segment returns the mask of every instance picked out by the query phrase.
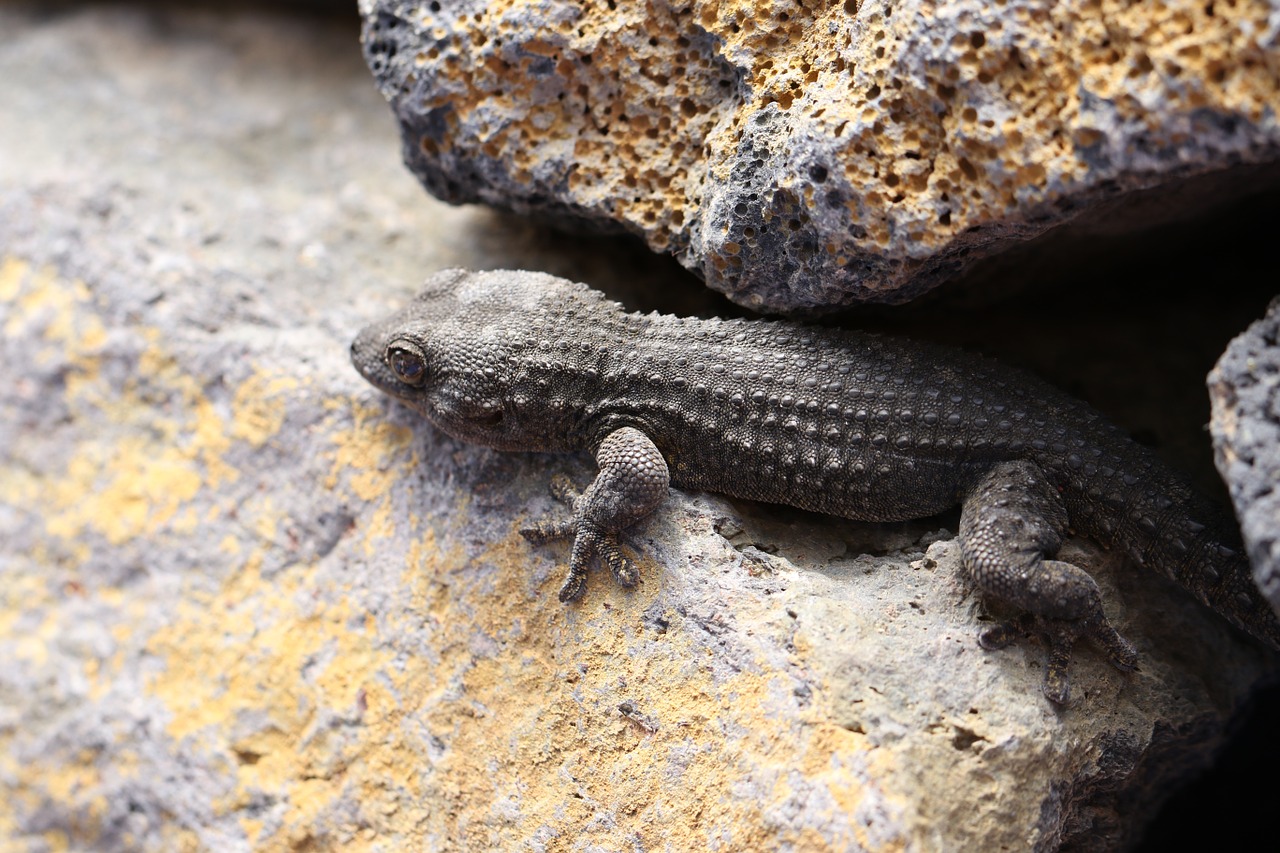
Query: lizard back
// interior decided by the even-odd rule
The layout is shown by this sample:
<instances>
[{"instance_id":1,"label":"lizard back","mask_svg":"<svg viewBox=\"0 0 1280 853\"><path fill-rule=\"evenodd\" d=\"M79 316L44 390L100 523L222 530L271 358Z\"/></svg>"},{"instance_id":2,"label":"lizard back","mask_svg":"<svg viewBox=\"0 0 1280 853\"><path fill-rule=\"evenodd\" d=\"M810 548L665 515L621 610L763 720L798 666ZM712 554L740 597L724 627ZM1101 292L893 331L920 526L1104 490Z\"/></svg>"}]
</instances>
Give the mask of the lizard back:
<instances>
[{"instance_id":1,"label":"lizard back","mask_svg":"<svg viewBox=\"0 0 1280 853\"><path fill-rule=\"evenodd\" d=\"M1252 583L1230 518L1148 449L1137 444L1088 406L1032 376L967 352L898 338L780 321L710 320L629 313L587 286L535 273L461 274L390 321L364 332L354 348L371 351L405 329L423 329L423 344L435 352L436 383L430 397L395 393L456 436L503 449L565 451L594 448L619 427L635 427L650 437L668 463L673 484L863 520L888 521L928 516L957 505L981 474L1005 460L1029 460L1039 466L1062 496L1073 528L1171 577L1240 626L1280 647L1280 626Z\"/></svg>"}]
</instances>

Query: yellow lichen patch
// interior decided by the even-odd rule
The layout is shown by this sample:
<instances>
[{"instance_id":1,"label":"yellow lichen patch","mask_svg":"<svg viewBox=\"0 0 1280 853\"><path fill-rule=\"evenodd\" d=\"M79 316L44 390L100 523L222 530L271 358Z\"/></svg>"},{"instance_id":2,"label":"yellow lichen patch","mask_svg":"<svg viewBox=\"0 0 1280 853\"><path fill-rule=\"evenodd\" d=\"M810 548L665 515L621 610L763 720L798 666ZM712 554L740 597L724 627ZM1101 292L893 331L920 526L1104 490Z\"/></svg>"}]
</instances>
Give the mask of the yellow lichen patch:
<instances>
[{"instance_id":1,"label":"yellow lichen patch","mask_svg":"<svg viewBox=\"0 0 1280 853\"><path fill-rule=\"evenodd\" d=\"M473 846L507 850L524 842L534 827L563 841L576 836L584 825L597 824L600 809L610 815L610 829L593 834L592 841L604 847L702 849L714 838L726 839L732 849L763 849L806 839L785 839L759 820L759 803L736 795L732 787L745 777L775 778L772 802L784 801L792 792L789 773L796 764L796 731L781 733L768 705L773 676L745 672L718 682L707 654L690 645L687 632L671 631L658 646L648 644L640 615L653 604L656 585L617 598L604 592L573 608L561 605L549 589L534 598L526 581L527 547L514 535L477 560L498 566L497 579L472 619L462 619L451 607L438 565L410 565L404 580L413 585L415 609L422 609L439 628L433 647L441 654L440 665L430 673L408 673L398 685L408 707L424 718L429 730L446 748L418 795L435 804L426 817L426 829L437 838L464 838ZM852 808L861 799L860 784L831 757L842 752L847 759L866 748L851 733L820 726L797 726L807 754L828 768L808 778L837 791L837 801ZM658 727L652 732L620 714L617 706L626 700ZM491 653L476 653L476 635L496 641Z\"/></svg>"},{"instance_id":2,"label":"yellow lichen patch","mask_svg":"<svg viewBox=\"0 0 1280 853\"><path fill-rule=\"evenodd\" d=\"M389 461L410 446L413 434L409 428L388 423L382 409L355 402L351 404L353 423L351 429L336 432L331 439L336 448L331 452L332 467L325 483L325 488L332 489L337 486L340 476L348 475L351 490L364 502L385 496L400 477L398 465L393 469ZM415 451L404 462L405 467L412 467L419 462ZM331 409L347 405L347 401L332 401L326 404Z\"/></svg>"},{"instance_id":3,"label":"yellow lichen patch","mask_svg":"<svg viewBox=\"0 0 1280 853\"><path fill-rule=\"evenodd\" d=\"M55 741L47 750L34 751L31 728L38 718L42 722L44 709L14 706L18 725L0 726L0 778L5 780L0 801L0 836L13 842L22 837L14 818L20 812L30 815L54 802L72 815L66 831L50 831L41 837L54 849L91 849L98 837L109 806L105 797L97 793L104 776L103 757L98 745L69 751ZM87 598L98 614L115 612L122 620L113 626L112 635L118 644L128 641L138 607L128 604L121 590L105 586L92 591L76 581L57 582L42 574L8 574L0 591L0 652L15 677L42 677L45 673L60 672L59 679L77 678L65 668L67 628L63 605L68 598ZM118 655L84 660L78 683L90 701L99 701L119 677L125 661ZM109 772L115 778L129 778L141 771L137 752L123 747L112 751ZM99 736L108 741L115 733L105 729Z\"/></svg>"},{"instance_id":4,"label":"yellow lichen patch","mask_svg":"<svg viewBox=\"0 0 1280 853\"><path fill-rule=\"evenodd\" d=\"M225 422L212 403L205 398L197 398L194 402L194 447L198 449L198 459L203 464L205 473L205 485L212 490L227 482L234 482L239 476L239 472L224 460L224 454L231 448L231 439L225 428Z\"/></svg>"},{"instance_id":5,"label":"yellow lichen patch","mask_svg":"<svg viewBox=\"0 0 1280 853\"><path fill-rule=\"evenodd\" d=\"M848 765L860 762L870 766L879 765L868 776L879 779L889 777L895 769L893 758L888 750L876 749L862 732L853 732L829 723L819 723L812 736L804 745L804 750L795 761L795 766L806 779L821 780L842 811L852 815L862 803L867 792ZM863 838L859 842L868 846L868 840Z\"/></svg>"},{"instance_id":6,"label":"yellow lichen patch","mask_svg":"<svg viewBox=\"0 0 1280 853\"><path fill-rule=\"evenodd\" d=\"M30 265L24 260L14 257L6 257L0 260L0 302L11 303L16 300L29 273Z\"/></svg>"},{"instance_id":7,"label":"yellow lichen patch","mask_svg":"<svg viewBox=\"0 0 1280 853\"><path fill-rule=\"evenodd\" d=\"M10 309L4 331L6 335L16 336L37 328L46 347L38 352L38 359L46 363L61 360L67 365L64 378L68 402L73 404L86 396L102 402L97 374L99 367L98 351L106 340L106 331L101 321L92 311L90 291L83 282L61 280L52 267L33 268L22 259L6 258L0 266L0 288Z\"/></svg>"},{"instance_id":8,"label":"yellow lichen patch","mask_svg":"<svg viewBox=\"0 0 1280 853\"><path fill-rule=\"evenodd\" d=\"M0 499L38 512L50 536L82 551L86 532L95 532L113 545L165 531L189 534L199 522L193 502L203 489L211 492L240 474L225 458L236 440L258 448L280 429L288 394L298 386L296 380L258 370L236 388L229 418L204 396L201 382L182 368L165 346L159 329L142 327L129 330L132 337L144 342L123 388L114 386L102 376L101 350L108 336L94 306L92 290L82 282L64 280L50 267L36 269L12 257L0 265L0 288L11 306L5 326L11 334L37 332L46 347L39 357L66 362L65 403L77 422L83 424L59 476L38 475L19 467L0 479Z\"/></svg>"},{"instance_id":9,"label":"yellow lichen patch","mask_svg":"<svg viewBox=\"0 0 1280 853\"><path fill-rule=\"evenodd\" d=\"M214 806L219 815L235 815L266 795L285 806L278 830L272 832L256 817L239 820L247 838L259 849L341 845L358 850L388 844L418 848L447 839L467 848L514 849L536 834L566 842L589 825L598 846L700 849L719 838L735 849L762 849L786 843L877 843L848 822L848 838L784 837L760 820L760 803L739 796L733 786L744 777L770 780L770 803L793 797L793 769L803 764L807 785L824 786L838 809L855 810L868 792L849 766L868 762L865 738L816 721L784 723L769 706L779 689L766 672L717 676L709 651L692 646L687 632L671 631L657 644L641 625L641 614L654 603L656 584L624 596L602 592L571 608L528 585L528 546L514 531L487 552L470 559L458 548L444 552L430 531L413 548L401 577L406 589L388 598L402 603L374 616L348 593L320 602L305 592L323 585L314 568L296 569L265 582L253 558L216 594L192 597L146 647L165 664L149 686L170 712L168 734L226 766L235 779L234 792ZM457 579L481 565L493 566L493 580L481 599ZM652 731L617 712L625 700L658 726ZM395 653L406 636L430 646L430 655ZM359 806L348 825L334 825L332 816L353 801Z\"/></svg>"},{"instance_id":10,"label":"yellow lichen patch","mask_svg":"<svg viewBox=\"0 0 1280 853\"><path fill-rule=\"evenodd\" d=\"M362 548L365 558L372 558L377 555L380 544L391 537L395 533L392 519L390 497L384 496L366 520L363 526Z\"/></svg>"},{"instance_id":11,"label":"yellow lichen patch","mask_svg":"<svg viewBox=\"0 0 1280 853\"><path fill-rule=\"evenodd\" d=\"M56 633L57 626L46 617L33 632L29 625L29 614L38 613L51 605L55 600L47 579L30 575L7 576L0 592L0 639L9 643L10 653L14 663L42 664L48 659L47 644ZM20 623L24 625L23 630L19 630Z\"/></svg>"},{"instance_id":12,"label":"yellow lichen patch","mask_svg":"<svg viewBox=\"0 0 1280 853\"><path fill-rule=\"evenodd\" d=\"M259 559L252 559L216 594L205 600L195 597L183 605L172 624L153 635L147 649L165 662L165 671L153 679L149 688L169 709L168 734L192 748L226 760L235 781L234 792L214 807L218 814L233 814L249 807L256 797L266 796L288 802L284 829L263 839L261 823L246 819L240 822L259 849L286 849L319 830L324 809L342 798L352 778L363 778L367 753L396 748L398 735L385 710L385 690L377 680L390 664L389 653L374 646L375 636L352 617L351 603L343 599L332 605L316 605L303 591L315 584L315 569L292 571L265 583L257 571ZM365 849L359 843L346 849Z\"/></svg>"},{"instance_id":13,"label":"yellow lichen patch","mask_svg":"<svg viewBox=\"0 0 1280 853\"><path fill-rule=\"evenodd\" d=\"M256 662L254 650L245 648L244 640L259 635L263 641L258 659L279 653L274 645L303 643L304 655L319 638L314 632L287 633L297 624L259 626L254 619L263 605L259 598L264 591L273 594L265 603L269 606L282 599L287 605L289 593L297 590L291 574L283 591L261 582L261 554L253 554L217 595L205 596L193 593L180 603L171 624L157 631L148 641L147 650L166 659L166 672L150 681L151 690L164 701L172 716L166 727L173 738L179 739L229 720L241 699L235 695L236 679L247 671L254 682L258 679L249 667ZM270 666L261 667L261 678L270 683L273 676ZM218 657L229 649L228 667L219 666ZM247 656L239 669L230 665ZM303 620L304 627L316 620ZM208 630L215 623L219 630Z\"/></svg>"},{"instance_id":14,"label":"yellow lichen patch","mask_svg":"<svg viewBox=\"0 0 1280 853\"><path fill-rule=\"evenodd\" d=\"M316 585L315 568L293 570L265 582L259 573L260 555L254 555L215 595L190 595L170 625L154 633L146 648L164 662L164 671L151 679L150 691L163 701L170 714L167 729L171 737L226 760L235 780L235 793L214 806L218 814L235 814L263 794L288 803L284 828L264 839L262 822L245 818L240 823L258 849L288 849L325 830L321 818L326 808L340 801L351 784L368 782L376 790L398 776L412 775L413 761L401 728L403 712L383 682L393 670L391 653L380 646L373 622L354 618L353 603L341 595L334 604L318 604L305 591ZM378 821L397 812L396 802L376 793L360 805ZM360 838L346 843L344 849L366 849Z\"/></svg>"},{"instance_id":15,"label":"yellow lichen patch","mask_svg":"<svg viewBox=\"0 0 1280 853\"><path fill-rule=\"evenodd\" d=\"M260 447L279 432L285 417L290 394L299 386L298 380L290 376L269 374L260 369L237 387L234 397L231 436L248 442L252 447Z\"/></svg>"},{"instance_id":16,"label":"yellow lichen patch","mask_svg":"<svg viewBox=\"0 0 1280 853\"><path fill-rule=\"evenodd\" d=\"M51 485L49 500L52 511L46 518L46 528L51 536L75 540L91 529L101 533L109 543L115 545L157 530L169 523L180 508L200 491L201 479L190 460L173 447L159 447L145 437L125 436L109 447L94 443L85 447L70 461L64 477Z\"/></svg>"},{"instance_id":17,"label":"yellow lichen patch","mask_svg":"<svg viewBox=\"0 0 1280 853\"><path fill-rule=\"evenodd\" d=\"M8 295L7 301L13 308L4 330L6 335L15 336L39 322L47 340L68 341L74 337L72 320L77 306L87 301L90 295L82 282L65 282L58 279L56 272L52 267L31 268L30 264L20 259L7 258L0 272L4 274L0 285Z\"/></svg>"}]
</instances>

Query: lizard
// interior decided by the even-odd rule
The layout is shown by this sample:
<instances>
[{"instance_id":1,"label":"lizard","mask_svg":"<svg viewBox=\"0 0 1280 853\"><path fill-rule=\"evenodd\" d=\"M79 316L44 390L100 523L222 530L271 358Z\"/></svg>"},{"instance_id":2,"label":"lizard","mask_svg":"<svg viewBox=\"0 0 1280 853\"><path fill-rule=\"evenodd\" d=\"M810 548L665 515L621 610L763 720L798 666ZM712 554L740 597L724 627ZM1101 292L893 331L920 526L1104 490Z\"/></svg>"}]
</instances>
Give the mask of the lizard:
<instances>
[{"instance_id":1,"label":"lizard","mask_svg":"<svg viewBox=\"0 0 1280 853\"><path fill-rule=\"evenodd\" d=\"M967 351L890 336L776 320L721 320L632 313L588 286L537 272L445 270L429 278L422 293L394 315L363 328L350 346L353 364L364 378L456 438L504 451L593 452L599 473L581 493L562 477L553 478L552 493L572 507L570 516L532 524L521 531L533 543L572 537L568 574L558 598L566 603L582 596L589 567L602 562L624 588L638 583L638 569L619 547L619 535L656 510L672 486L782 504L861 521L901 521L961 508L958 533L963 570L982 594L1012 605L1021 615L979 633L979 645L992 650L1034 633L1047 643L1042 693L1057 706L1070 701L1069 664L1077 640L1091 640L1119 671L1135 669L1138 650L1107 621L1098 584L1082 567L1054 559L1066 533L1079 532L1167 575L1229 621L1274 649L1280 647L1280 621L1253 583L1233 520L1180 474L1081 401L1028 374Z\"/></svg>"}]
</instances>

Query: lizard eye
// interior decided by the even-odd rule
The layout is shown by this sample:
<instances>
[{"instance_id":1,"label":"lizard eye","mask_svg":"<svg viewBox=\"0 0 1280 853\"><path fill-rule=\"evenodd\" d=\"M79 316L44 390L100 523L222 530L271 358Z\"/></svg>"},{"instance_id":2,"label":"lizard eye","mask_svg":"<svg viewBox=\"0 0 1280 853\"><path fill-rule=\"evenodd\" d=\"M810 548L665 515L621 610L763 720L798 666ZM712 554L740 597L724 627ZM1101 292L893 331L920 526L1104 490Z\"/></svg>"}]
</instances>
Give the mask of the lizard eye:
<instances>
[{"instance_id":1,"label":"lizard eye","mask_svg":"<svg viewBox=\"0 0 1280 853\"><path fill-rule=\"evenodd\" d=\"M425 379L427 370L426 359L421 349L411 342L399 338L388 345L385 355L385 360L388 366L396 376L398 380L408 385L415 386L421 385Z\"/></svg>"}]
</instances>

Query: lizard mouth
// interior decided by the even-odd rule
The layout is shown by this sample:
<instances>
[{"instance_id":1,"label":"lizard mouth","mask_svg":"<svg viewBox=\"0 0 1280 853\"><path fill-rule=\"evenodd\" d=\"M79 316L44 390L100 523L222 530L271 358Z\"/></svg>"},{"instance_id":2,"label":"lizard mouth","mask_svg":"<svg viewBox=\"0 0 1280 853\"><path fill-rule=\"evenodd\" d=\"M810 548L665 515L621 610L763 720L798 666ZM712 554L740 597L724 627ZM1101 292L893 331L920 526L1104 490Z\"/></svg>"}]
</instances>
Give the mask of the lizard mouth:
<instances>
[{"instance_id":1,"label":"lizard mouth","mask_svg":"<svg viewBox=\"0 0 1280 853\"><path fill-rule=\"evenodd\" d=\"M504 413L499 411L469 419L473 424L487 428L496 428L500 426L504 419Z\"/></svg>"}]
</instances>

